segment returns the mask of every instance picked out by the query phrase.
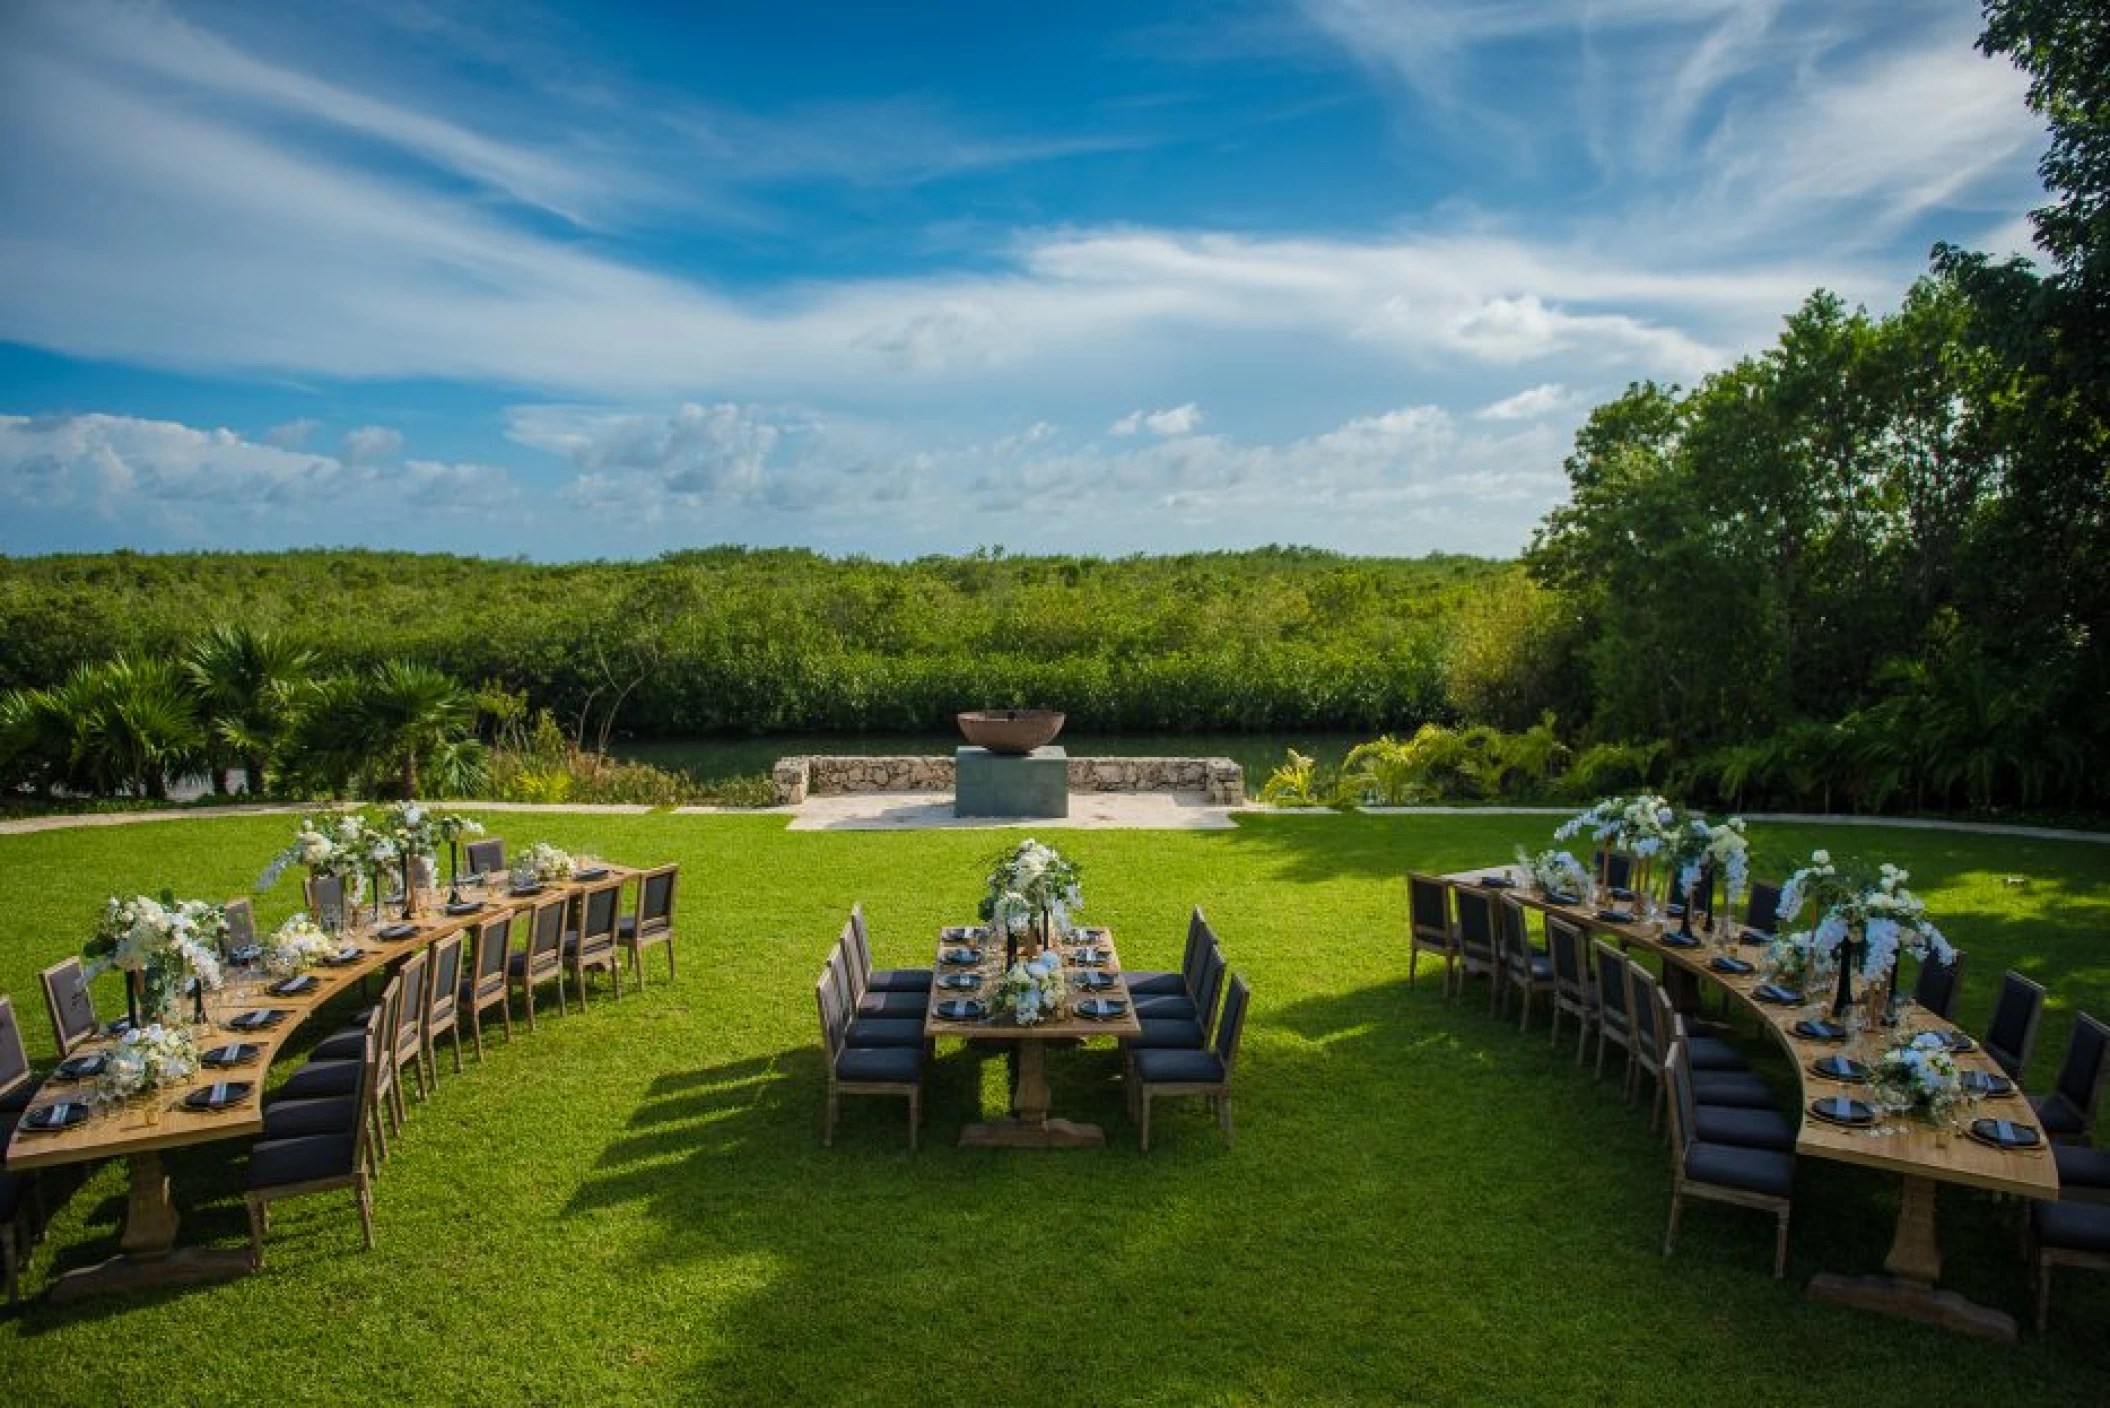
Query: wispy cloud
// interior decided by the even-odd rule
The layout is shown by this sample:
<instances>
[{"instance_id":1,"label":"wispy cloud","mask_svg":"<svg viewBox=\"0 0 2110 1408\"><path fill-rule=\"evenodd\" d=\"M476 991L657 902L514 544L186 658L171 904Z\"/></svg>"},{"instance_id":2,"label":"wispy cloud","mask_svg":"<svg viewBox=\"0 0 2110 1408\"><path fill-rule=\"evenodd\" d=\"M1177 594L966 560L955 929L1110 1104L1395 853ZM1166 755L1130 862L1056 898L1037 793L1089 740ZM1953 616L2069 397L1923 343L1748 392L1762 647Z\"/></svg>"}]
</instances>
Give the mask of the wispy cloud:
<instances>
[{"instance_id":1,"label":"wispy cloud","mask_svg":"<svg viewBox=\"0 0 2110 1408\"><path fill-rule=\"evenodd\" d=\"M1159 436L1178 436L1192 433L1202 422L1203 415L1196 403L1188 402L1179 406L1152 412L1137 410L1119 418L1108 427L1110 433L1116 436L1131 436L1145 430Z\"/></svg>"}]
</instances>

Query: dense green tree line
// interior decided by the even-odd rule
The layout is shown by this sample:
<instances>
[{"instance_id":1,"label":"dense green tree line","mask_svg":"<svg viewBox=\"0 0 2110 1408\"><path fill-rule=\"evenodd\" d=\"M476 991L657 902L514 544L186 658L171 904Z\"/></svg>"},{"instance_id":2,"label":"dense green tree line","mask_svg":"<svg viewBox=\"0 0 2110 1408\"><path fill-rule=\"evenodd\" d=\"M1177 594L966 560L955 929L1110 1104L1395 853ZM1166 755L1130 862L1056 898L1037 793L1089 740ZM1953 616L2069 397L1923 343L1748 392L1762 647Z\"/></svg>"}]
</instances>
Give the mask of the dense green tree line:
<instances>
[{"instance_id":1,"label":"dense green tree line","mask_svg":"<svg viewBox=\"0 0 2110 1408\"><path fill-rule=\"evenodd\" d=\"M1512 568L1473 559L1369 560L1295 549L1116 560L978 555L892 564L796 551L723 549L674 554L654 562L555 565L368 552L59 556L0 561L0 685L57 685L85 659L173 657L213 620L268 631L308 652L318 674L368 668L386 659L417 660L472 684L495 683L549 709L592 743L606 723L640 735L946 729L958 708L1048 703L1066 708L1081 729L1151 731L1301 727L1378 730L1451 714L1443 679L1451 625L1461 608Z\"/></svg>"}]
</instances>

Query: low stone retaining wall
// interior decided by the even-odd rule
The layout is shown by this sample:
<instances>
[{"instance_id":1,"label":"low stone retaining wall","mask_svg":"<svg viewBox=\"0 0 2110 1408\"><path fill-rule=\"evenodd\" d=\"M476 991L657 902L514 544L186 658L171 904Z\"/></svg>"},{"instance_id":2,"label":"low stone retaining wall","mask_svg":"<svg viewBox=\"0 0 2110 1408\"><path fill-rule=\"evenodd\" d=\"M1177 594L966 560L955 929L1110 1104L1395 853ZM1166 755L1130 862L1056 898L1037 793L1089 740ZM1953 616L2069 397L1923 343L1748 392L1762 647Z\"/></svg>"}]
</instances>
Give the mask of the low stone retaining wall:
<instances>
[{"instance_id":1,"label":"low stone retaining wall","mask_svg":"<svg viewBox=\"0 0 2110 1408\"><path fill-rule=\"evenodd\" d=\"M778 805L799 805L809 796L875 792L954 791L955 784L954 758L942 756L828 756L791 756L777 760L771 772ZM1212 805L1237 806L1245 803L1242 766L1227 758L1070 757L1067 766L1068 788L1074 792L1144 791L1201 791Z\"/></svg>"}]
</instances>

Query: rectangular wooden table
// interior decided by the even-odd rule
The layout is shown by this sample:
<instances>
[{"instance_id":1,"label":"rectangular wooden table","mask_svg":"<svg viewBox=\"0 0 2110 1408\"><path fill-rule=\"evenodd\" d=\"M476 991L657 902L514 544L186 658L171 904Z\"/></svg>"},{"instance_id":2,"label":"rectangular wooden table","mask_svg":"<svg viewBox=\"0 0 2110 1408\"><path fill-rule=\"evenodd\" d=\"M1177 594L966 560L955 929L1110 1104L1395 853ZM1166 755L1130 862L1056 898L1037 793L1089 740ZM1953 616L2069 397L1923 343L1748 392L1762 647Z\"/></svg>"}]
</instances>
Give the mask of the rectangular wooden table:
<instances>
[{"instance_id":1,"label":"rectangular wooden table","mask_svg":"<svg viewBox=\"0 0 2110 1408\"><path fill-rule=\"evenodd\" d=\"M1813 1296L1998 1340L2012 1341L2017 1333L2013 1317L1938 1288L1941 1266L1937 1219L1939 1185L1949 1183L2040 1199L2057 1199L2058 1179L2046 1136L2033 1150L2000 1150L1967 1136L1902 1116L1879 1122L1877 1133L1846 1128L1812 1117L1808 1106L1822 1095L1853 1094L1853 1087L1821 1076L1811 1067L1814 1060L1843 1051L1842 1044L1806 1039L1794 1030L1797 1022L1827 1015L1830 993L1809 991L1802 1006L1780 1006L1760 1000L1755 991L1766 981L1759 949L1748 945L1683 947L1672 939L1676 920L1619 922L1602 918L1594 904L1562 905L1533 892L1521 866L1504 866L1443 876L1453 884L1511 898L1658 956L1661 962L1718 988L1774 1038L1789 1058L1799 1080L1797 1154L1878 1169L1901 1177L1903 1194L1883 1277L1820 1273L1807 1286ZM1982 1101L1985 1115L2036 1124L2018 1082L2010 1095ZM2004 1075L1976 1043L1954 1057L1959 1069ZM1911 1028L1968 1036L1953 1024L1922 1009L1913 1010ZM1750 974L1724 973L1713 966L1714 957L1728 952L1753 966ZM1480 883L1489 876L1516 881L1512 888L1491 889Z\"/></svg>"},{"instance_id":2,"label":"rectangular wooden table","mask_svg":"<svg viewBox=\"0 0 2110 1408\"><path fill-rule=\"evenodd\" d=\"M509 911L524 911L552 896L576 894L590 884L631 877L635 870L614 866L593 882L554 882L533 895L514 895L503 885L461 887L465 899L482 905L474 912L450 917L434 902L401 939L380 937L400 920L360 917L339 937L360 950L356 961L310 969L318 983L298 996L274 996L264 990L274 979L248 980L208 995L208 1025L193 1028L201 1050L239 1042L258 1047L255 1057L236 1068L202 1068L192 1080L95 1113L87 1121L53 1133L31 1130L26 1118L38 1108L85 1099L94 1090L93 1078L71 1083L47 1076L6 1148L6 1167L15 1173L118 1156L129 1161L129 1190L119 1256L102 1264L65 1273L54 1283L49 1296L62 1303L88 1294L226 1279L252 1270L249 1251L175 1246L179 1221L162 1155L165 1150L236 1138L255 1138L263 1132L263 1089L271 1062L310 1016L353 984L451 933L463 931ZM192 1111L182 1104L187 1095L221 1081L247 1081L254 1089L242 1103L217 1112ZM244 1011L281 1010L288 1016L265 1029L235 1029L226 1023ZM110 1049L115 1040L101 1037L76 1054Z\"/></svg>"},{"instance_id":3,"label":"rectangular wooden table","mask_svg":"<svg viewBox=\"0 0 2110 1408\"><path fill-rule=\"evenodd\" d=\"M1011 1119L966 1125L958 1142L963 1147L1041 1148L1096 1147L1106 1143L1102 1126L1051 1117L1045 1053L1049 1044L1140 1035L1141 1029L1110 932L1103 928L1079 929L1075 942L1061 944L1067 976L1093 970L1113 975L1116 983L1103 991L1086 994L1071 988L1071 1004L1086 996L1116 999L1124 1005L1120 1017L1089 1019L1068 1011L1060 1018L1025 1027L1006 1017L961 1021L940 1016L940 1003L953 999L978 998L993 1010L993 990L1004 969L1004 950L980 928L955 927L942 931L924 1028L928 1038L948 1037L1009 1043L1015 1066ZM971 990L946 988L941 981L947 974L974 974L981 982ZM978 959L971 963L946 963L948 950L978 949ZM1079 953L1095 950L1104 954L1103 962L1087 967L1077 963Z\"/></svg>"}]
</instances>

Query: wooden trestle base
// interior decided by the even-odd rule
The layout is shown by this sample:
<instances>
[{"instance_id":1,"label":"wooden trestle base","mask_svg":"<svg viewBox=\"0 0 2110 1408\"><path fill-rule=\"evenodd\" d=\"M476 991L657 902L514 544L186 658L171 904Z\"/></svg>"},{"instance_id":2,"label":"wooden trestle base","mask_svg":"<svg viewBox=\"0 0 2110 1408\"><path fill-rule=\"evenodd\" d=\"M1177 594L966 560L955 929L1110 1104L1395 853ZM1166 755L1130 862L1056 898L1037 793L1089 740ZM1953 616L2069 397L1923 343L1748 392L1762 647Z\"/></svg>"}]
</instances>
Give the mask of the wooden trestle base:
<instances>
[{"instance_id":1,"label":"wooden trestle base","mask_svg":"<svg viewBox=\"0 0 2110 1408\"><path fill-rule=\"evenodd\" d=\"M56 1278L48 1293L51 1302L64 1303L95 1295L218 1282L249 1274L255 1267L251 1251L174 1246L179 1220L171 1199L168 1175L158 1151L150 1150L129 1155L129 1188L126 1218L120 1241L124 1253L95 1266L67 1271Z\"/></svg>"},{"instance_id":2,"label":"wooden trestle base","mask_svg":"<svg viewBox=\"0 0 2110 1408\"><path fill-rule=\"evenodd\" d=\"M2015 1343L2019 1337L2016 1319L2010 1314L1977 1304L1957 1294L1903 1277L1878 1275L1856 1276L1822 1273L1811 1278L1806 1290L1813 1299L1828 1301L2001 1343Z\"/></svg>"}]
</instances>

